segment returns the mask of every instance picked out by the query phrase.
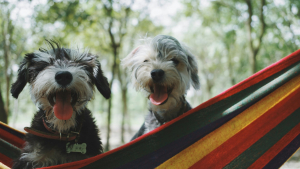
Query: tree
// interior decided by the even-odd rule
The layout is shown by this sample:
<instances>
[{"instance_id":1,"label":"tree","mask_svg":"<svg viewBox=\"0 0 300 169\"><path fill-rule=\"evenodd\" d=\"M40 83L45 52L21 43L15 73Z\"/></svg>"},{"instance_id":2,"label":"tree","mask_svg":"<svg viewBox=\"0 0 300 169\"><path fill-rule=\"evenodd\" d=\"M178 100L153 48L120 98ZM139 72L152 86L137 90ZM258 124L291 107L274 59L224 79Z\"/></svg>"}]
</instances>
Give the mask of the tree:
<instances>
[{"instance_id":1,"label":"tree","mask_svg":"<svg viewBox=\"0 0 300 169\"><path fill-rule=\"evenodd\" d=\"M108 28L107 31L109 35L110 39L111 47L113 54L113 64L111 70L112 77L110 83L110 88L112 88L113 83L115 76L116 72L117 73L121 87L122 92L123 116L128 113L127 112L127 101L126 103L127 97L126 98L127 93L127 85L126 78L124 81L120 70L120 60L119 53L123 40L124 36L126 35L128 18L131 11L131 5L134 3L131 0L131 4L125 7L120 6L123 11L119 12L124 14L124 18L121 14L121 17L115 14L115 10L113 8L114 5L117 5L111 0L109 0L109 3L107 4L104 3L104 8L106 15L107 18L109 18ZM107 142L105 149L107 152L110 148L109 140L110 138L110 133L111 115L112 99L110 99L109 102L108 107L107 130L107 134L106 138ZM117 32L113 33L113 25L118 21Z\"/></svg>"},{"instance_id":2,"label":"tree","mask_svg":"<svg viewBox=\"0 0 300 169\"><path fill-rule=\"evenodd\" d=\"M11 3L4 1L5 2L0 2L0 25L1 23L0 32L1 33L0 40L2 49L4 64L3 68L4 67L3 71L5 82L5 96L4 107L5 111L1 112L0 113L4 113L7 115L0 115L4 118L3 121L8 122L8 118L10 114L10 90L11 80L13 75L13 71L11 67L16 61L17 63L20 57L20 56L24 50L24 45L23 45L26 40L23 28L16 24L17 20L18 22L18 17L15 21L11 19L11 14L15 9L15 5ZM17 13L19 12L18 10Z\"/></svg>"},{"instance_id":3,"label":"tree","mask_svg":"<svg viewBox=\"0 0 300 169\"><path fill-rule=\"evenodd\" d=\"M260 0L259 15L259 20L261 27L260 32L256 34L258 34L257 45L254 44L254 41L252 35L254 33L251 23L252 25L253 9L253 4L252 6L253 1L249 0L245 0L246 3L248 8L248 19L247 21L248 35L250 50L250 57L251 69L253 74L256 73L257 69L257 55L261 46L262 41L265 33L266 24L264 18L264 11L263 11L266 4L266 1L264 0Z\"/></svg>"},{"instance_id":4,"label":"tree","mask_svg":"<svg viewBox=\"0 0 300 169\"><path fill-rule=\"evenodd\" d=\"M12 9L9 7L7 2L2 2L1 5L2 12L0 13L1 15L2 20L1 25L1 30L2 40L1 38L3 48L4 64L4 71L6 92L5 97L5 108L6 118L8 117L9 113L9 101L10 101L9 97L10 91L11 71L9 66L10 64L11 51L10 49L14 31L14 27L11 20L10 16ZM7 118L5 121L7 122Z\"/></svg>"}]
</instances>

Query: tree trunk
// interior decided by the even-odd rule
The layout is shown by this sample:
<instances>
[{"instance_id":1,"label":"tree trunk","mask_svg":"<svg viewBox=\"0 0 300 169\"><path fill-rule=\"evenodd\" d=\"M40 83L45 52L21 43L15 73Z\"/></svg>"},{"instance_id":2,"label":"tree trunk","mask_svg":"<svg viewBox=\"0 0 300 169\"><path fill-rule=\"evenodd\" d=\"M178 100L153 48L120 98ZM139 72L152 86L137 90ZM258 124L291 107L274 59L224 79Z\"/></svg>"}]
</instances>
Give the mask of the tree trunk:
<instances>
[{"instance_id":1,"label":"tree trunk","mask_svg":"<svg viewBox=\"0 0 300 169\"><path fill-rule=\"evenodd\" d=\"M229 71L229 76L231 84L231 86L235 85L236 83L235 79L233 75L233 69L232 62L232 58L230 50L230 46L226 46L227 52L227 61L228 59L227 64L228 62L227 67Z\"/></svg>"},{"instance_id":2,"label":"tree trunk","mask_svg":"<svg viewBox=\"0 0 300 169\"><path fill-rule=\"evenodd\" d=\"M121 143L125 143L124 135L125 133L125 122L127 119L127 111L128 113L127 104L127 87L128 83L126 78L126 74L121 71L120 68L120 64L118 67L118 79L120 83L121 93L122 107L122 111L121 128Z\"/></svg>"},{"instance_id":3,"label":"tree trunk","mask_svg":"<svg viewBox=\"0 0 300 169\"><path fill-rule=\"evenodd\" d=\"M10 96L10 86L11 72L9 72L9 64L10 66L9 60L13 58L11 58L11 53L10 48L12 40L14 29L14 25L13 27L12 21L10 17L10 10L7 10L7 12L5 18L3 18L2 25L2 32L3 43L2 41L3 46L4 64L4 72L6 88L5 103L5 110L7 118L10 112L9 108L10 102L9 98Z\"/></svg>"},{"instance_id":4,"label":"tree trunk","mask_svg":"<svg viewBox=\"0 0 300 169\"><path fill-rule=\"evenodd\" d=\"M111 94L111 98L109 100L108 107L107 122L107 129L106 142L105 151L109 151L110 149L110 136L111 126L110 128L111 124L111 112L112 104L113 94ZM112 78L110 82L110 89L111 89L113 84L115 72L116 67L116 63L115 61L112 67Z\"/></svg>"},{"instance_id":5,"label":"tree trunk","mask_svg":"<svg viewBox=\"0 0 300 169\"><path fill-rule=\"evenodd\" d=\"M122 89L122 103L123 107L121 108L123 108L122 113L121 131L121 142L124 143L125 143L124 135L125 133L125 121L127 118L127 112L128 114L127 109L128 111L127 106L127 89L128 88L124 87Z\"/></svg>"},{"instance_id":6,"label":"tree trunk","mask_svg":"<svg viewBox=\"0 0 300 169\"><path fill-rule=\"evenodd\" d=\"M248 8L248 21L247 19L248 34L250 50L250 58L251 70L253 74L257 72L257 63L256 61L257 55L261 46L262 39L265 33L265 27L266 25L264 20L263 7L264 7L266 3L265 0L261 0L260 13L259 19L260 19L261 28L258 40L258 44L256 47L254 46L252 36L251 37L252 31L252 25L251 27L253 13L252 8L251 0L245 0L246 3Z\"/></svg>"},{"instance_id":7,"label":"tree trunk","mask_svg":"<svg viewBox=\"0 0 300 169\"><path fill-rule=\"evenodd\" d=\"M8 120L8 118L5 108L2 96L1 87L0 88L0 121L7 124Z\"/></svg>"},{"instance_id":8,"label":"tree trunk","mask_svg":"<svg viewBox=\"0 0 300 169\"><path fill-rule=\"evenodd\" d=\"M116 71L119 71L116 69L119 69L119 60L117 63L117 60L119 57L118 53L119 49L121 46L122 40L126 33L123 33L121 30L127 27L126 25L128 18L129 12L131 11L130 8L131 4L132 6L133 1L132 1L130 6L128 6L125 10L124 22L123 23L121 18L120 22L122 23L119 25L119 32L118 34L114 34L112 30L113 28L113 23L116 18L113 15L113 10L112 5L113 7L113 1L111 0L109 0L110 6L107 6L106 4L103 6L106 11L106 15L110 18L108 25L108 29L107 29L111 42L111 47L113 54L113 60L112 73L112 77L110 85L110 88L112 88L112 83L113 85L114 78ZM109 151L110 147L109 138L110 140L110 132L111 116L112 98L110 98L108 107L107 126L107 133L106 140L107 138L107 143L105 147L105 151ZM115 38L116 35L119 35L119 41L117 42Z\"/></svg>"}]
</instances>

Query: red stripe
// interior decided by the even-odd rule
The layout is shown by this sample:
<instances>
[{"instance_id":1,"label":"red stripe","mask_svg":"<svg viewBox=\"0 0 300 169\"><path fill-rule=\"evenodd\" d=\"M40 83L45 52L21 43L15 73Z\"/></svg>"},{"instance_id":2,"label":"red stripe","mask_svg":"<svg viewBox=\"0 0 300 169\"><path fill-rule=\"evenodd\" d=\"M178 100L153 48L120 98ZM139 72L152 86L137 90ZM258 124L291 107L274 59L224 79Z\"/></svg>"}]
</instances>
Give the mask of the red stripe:
<instances>
[{"instance_id":1,"label":"red stripe","mask_svg":"<svg viewBox=\"0 0 300 169\"><path fill-rule=\"evenodd\" d=\"M228 140L206 156L189 168L199 169L197 168L222 168L232 161L262 137L275 127L282 121L300 107L300 104L296 100L300 100L300 88L295 91L264 114Z\"/></svg>"},{"instance_id":2,"label":"red stripe","mask_svg":"<svg viewBox=\"0 0 300 169\"><path fill-rule=\"evenodd\" d=\"M226 98L243 90L273 75L299 61L300 59L300 50L297 50L297 51L289 55L277 62L258 72L248 78L226 90L220 94L209 100L203 103L197 107L191 110L177 118L169 122L134 140L124 145L100 155L83 160L75 162L59 165L56 168L55 166L51 167L47 167L44 169L53 168L51 169L58 168L66 169L68 168L72 168L72 166L80 168L100 159L110 154L114 153L132 145L138 142L144 138L149 136L160 131L174 123L191 114L211 105Z\"/></svg>"},{"instance_id":3,"label":"red stripe","mask_svg":"<svg viewBox=\"0 0 300 169\"><path fill-rule=\"evenodd\" d=\"M13 163L12 159L1 153L0 154L0 162L9 167L12 167L12 161Z\"/></svg>"},{"instance_id":4,"label":"red stripe","mask_svg":"<svg viewBox=\"0 0 300 169\"><path fill-rule=\"evenodd\" d=\"M22 139L4 130L0 128L0 138L19 148L22 148L24 143L26 142Z\"/></svg>"},{"instance_id":5,"label":"red stripe","mask_svg":"<svg viewBox=\"0 0 300 169\"><path fill-rule=\"evenodd\" d=\"M290 131L282 138L273 146L266 152L256 161L247 169L254 169L261 168L265 166L267 164L280 152L292 141L300 134L300 123L296 126Z\"/></svg>"}]
</instances>

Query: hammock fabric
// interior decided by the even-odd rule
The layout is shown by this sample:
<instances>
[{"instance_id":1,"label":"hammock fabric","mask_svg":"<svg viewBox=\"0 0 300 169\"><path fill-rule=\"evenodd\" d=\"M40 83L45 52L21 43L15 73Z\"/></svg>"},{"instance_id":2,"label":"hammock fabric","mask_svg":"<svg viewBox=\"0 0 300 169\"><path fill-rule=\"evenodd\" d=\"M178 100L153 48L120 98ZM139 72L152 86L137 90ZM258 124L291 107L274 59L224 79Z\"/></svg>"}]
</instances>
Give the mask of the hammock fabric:
<instances>
[{"instance_id":1,"label":"hammock fabric","mask_svg":"<svg viewBox=\"0 0 300 169\"><path fill-rule=\"evenodd\" d=\"M47 167L43 169L68 169L81 168L85 169L106 168L156 168L160 169L169 168L196 168L278 168L299 149L300 143L300 50L299 50L255 74L179 117L144 135L120 147L100 155L83 160L55 166ZM0 131L0 162L10 166L11 164L11 159L15 157L23 143L24 134L16 131L2 124Z\"/></svg>"}]
</instances>

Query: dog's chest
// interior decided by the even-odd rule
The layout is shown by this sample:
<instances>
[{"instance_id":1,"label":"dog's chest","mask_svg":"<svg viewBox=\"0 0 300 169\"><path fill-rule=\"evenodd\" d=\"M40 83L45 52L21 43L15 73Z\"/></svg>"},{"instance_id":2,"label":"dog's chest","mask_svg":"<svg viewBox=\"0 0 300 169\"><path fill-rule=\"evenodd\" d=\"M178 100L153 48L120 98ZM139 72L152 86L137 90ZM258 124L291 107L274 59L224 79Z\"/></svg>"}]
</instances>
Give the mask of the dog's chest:
<instances>
[{"instance_id":1,"label":"dog's chest","mask_svg":"<svg viewBox=\"0 0 300 169\"><path fill-rule=\"evenodd\" d=\"M73 152L67 153L63 152L64 150L59 149L56 147L54 147L50 149L42 149L39 143L35 147L27 146L23 149L30 151L27 153L23 152L20 159L29 162L27 162L30 167L31 164L35 168L49 166L61 164L75 161L87 158L89 157L88 155L80 153L81 152Z\"/></svg>"}]
</instances>

